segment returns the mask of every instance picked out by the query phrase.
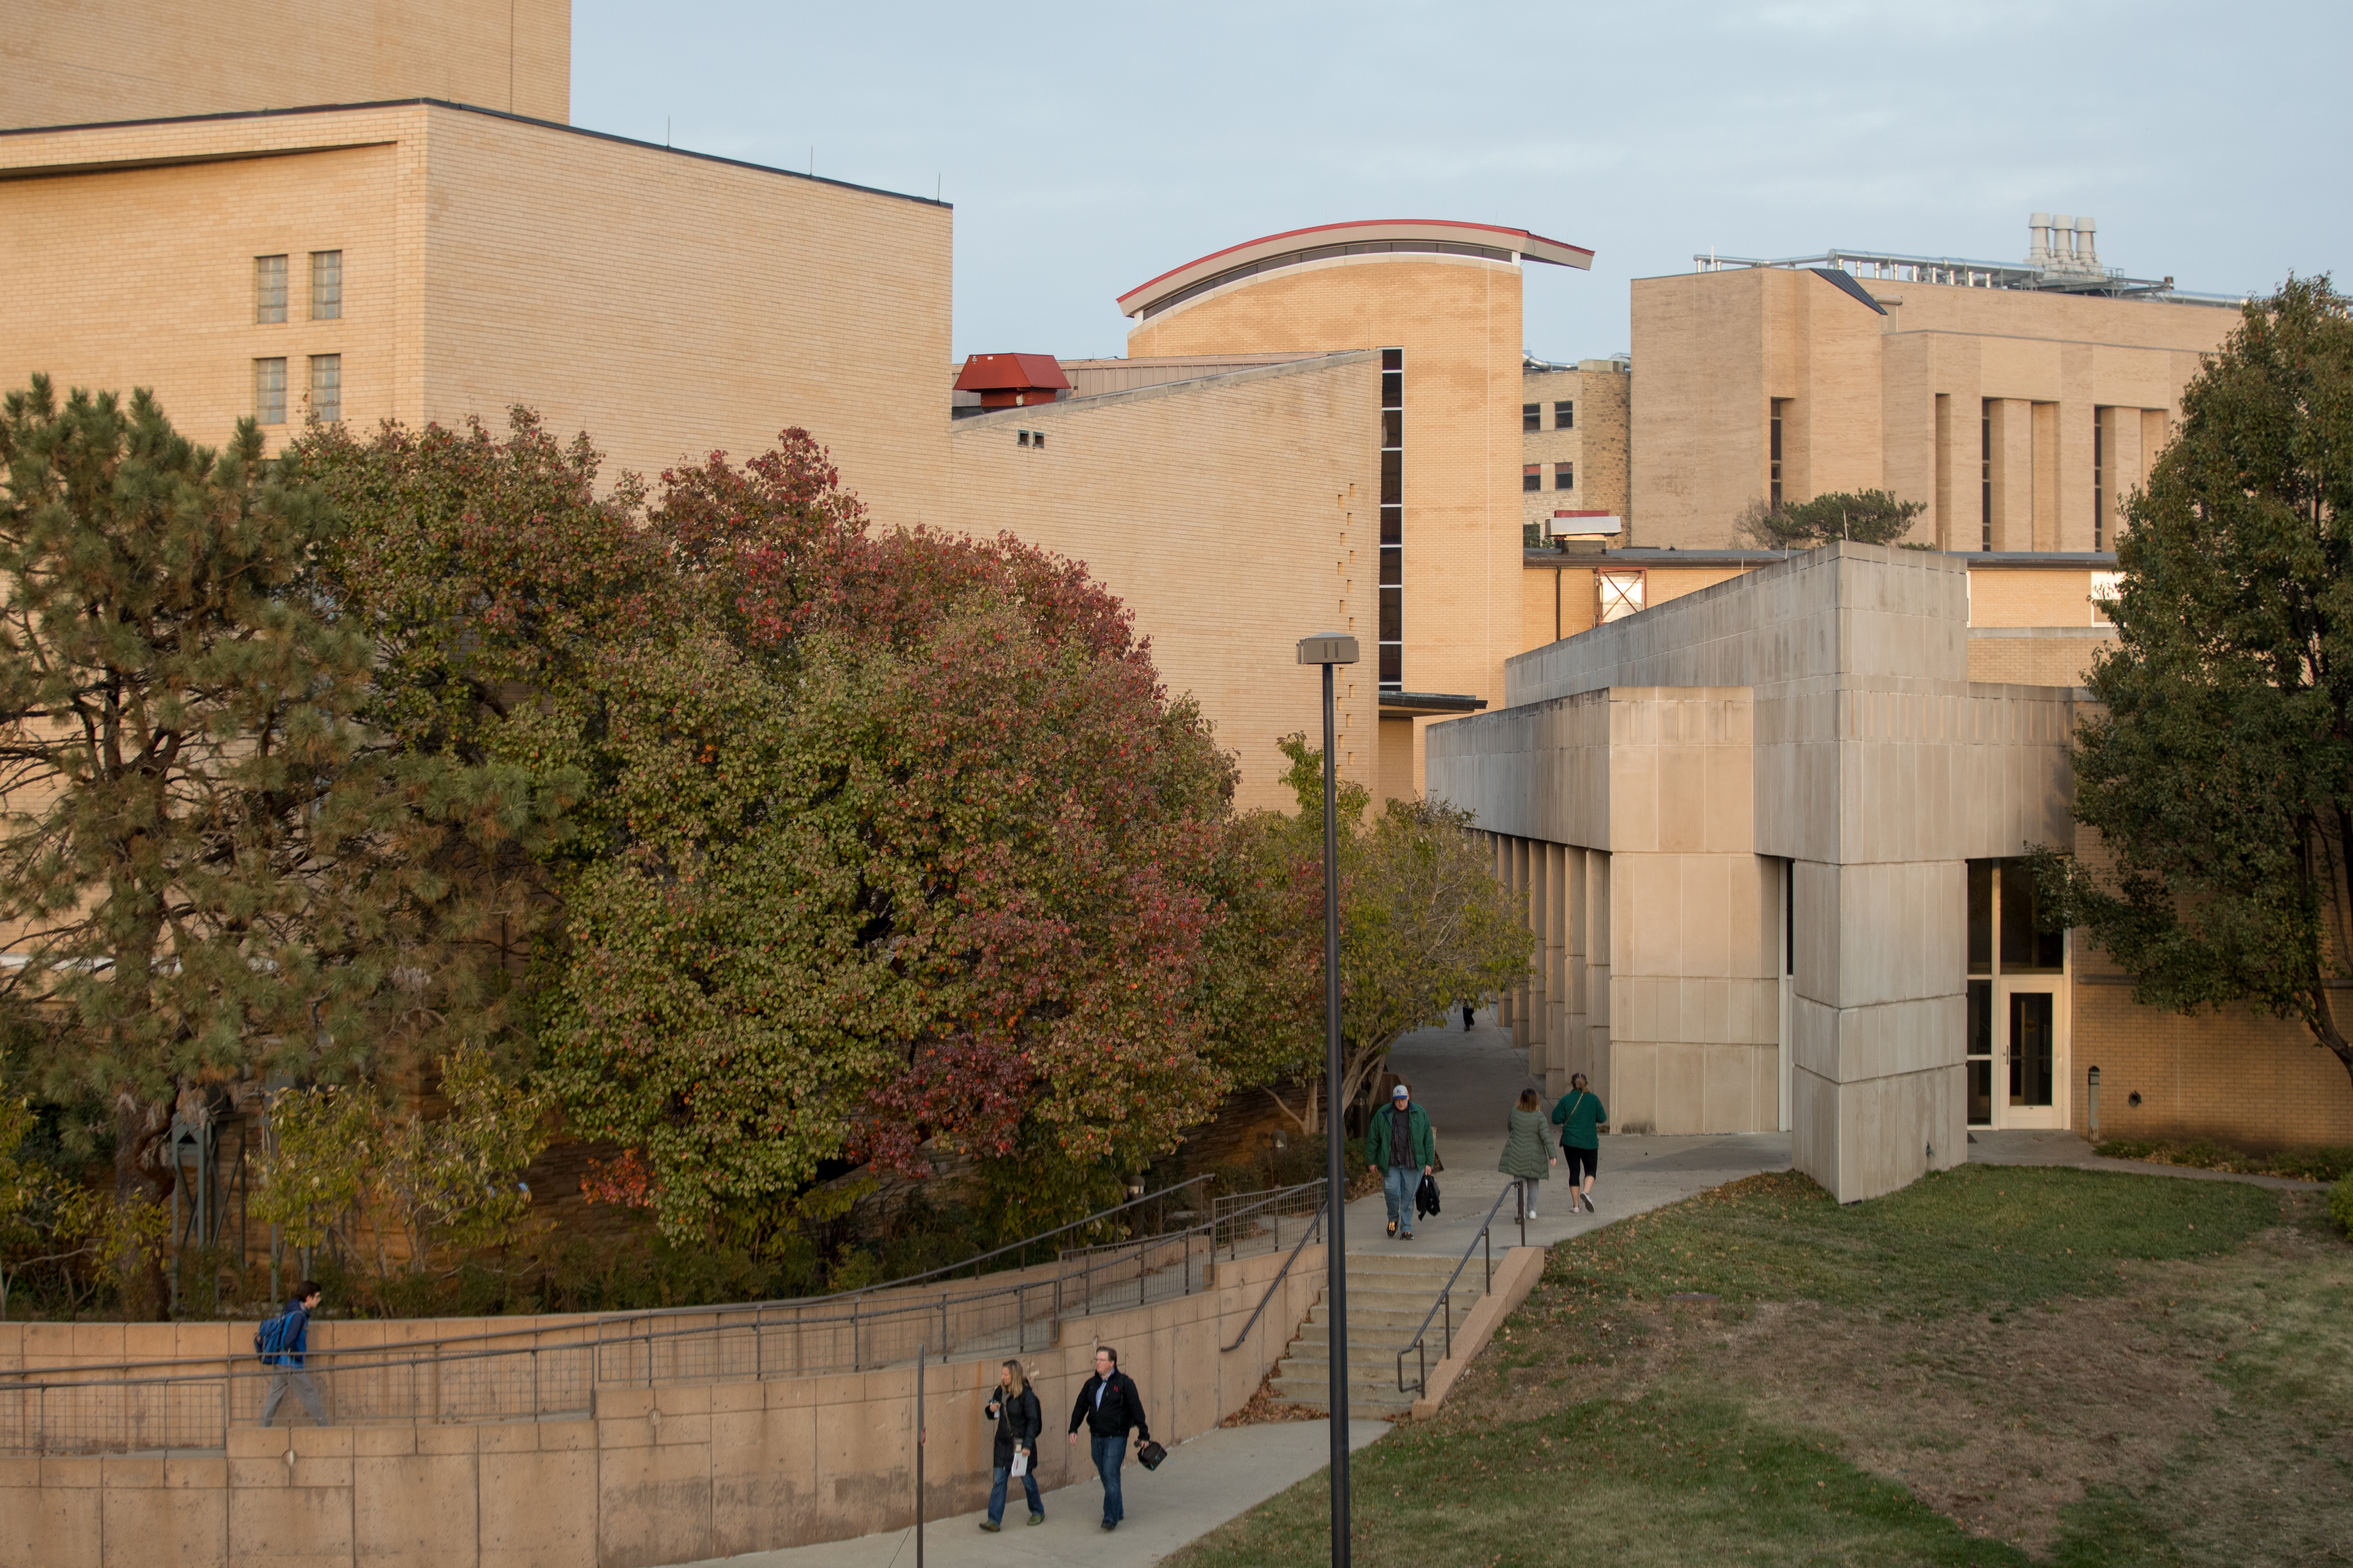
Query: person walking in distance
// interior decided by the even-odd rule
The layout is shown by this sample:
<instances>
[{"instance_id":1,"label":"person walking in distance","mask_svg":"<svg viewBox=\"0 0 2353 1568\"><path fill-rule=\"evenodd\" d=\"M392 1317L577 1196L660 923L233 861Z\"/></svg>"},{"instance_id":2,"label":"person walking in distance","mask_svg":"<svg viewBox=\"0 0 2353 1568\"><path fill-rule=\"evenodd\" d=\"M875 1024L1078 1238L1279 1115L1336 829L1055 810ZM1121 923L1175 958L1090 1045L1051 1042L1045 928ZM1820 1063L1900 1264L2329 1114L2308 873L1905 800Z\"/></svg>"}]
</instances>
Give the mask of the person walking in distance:
<instances>
[{"instance_id":1,"label":"person walking in distance","mask_svg":"<svg viewBox=\"0 0 2353 1568\"><path fill-rule=\"evenodd\" d=\"M1100 1346L1094 1354L1095 1372L1082 1387L1071 1414L1069 1440L1075 1447L1082 1423L1089 1429L1092 1456L1103 1488L1103 1515L1101 1529L1113 1531L1124 1517L1121 1476L1128 1430L1134 1429L1139 1444L1149 1441L1148 1426L1135 1382L1118 1369L1116 1351Z\"/></svg>"},{"instance_id":2,"label":"person walking in distance","mask_svg":"<svg viewBox=\"0 0 2353 1568\"><path fill-rule=\"evenodd\" d=\"M1018 1468L1029 1506L1029 1524L1034 1526L1044 1523L1042 1499L1036 1475L1037 1442L1042 1429L1042 1411L1019 1361L1008 1360L1002 1363L998 1386L985 1409L986 1417L997 1423L993 1460L993 1482L986 1518L979 1528L989 1532L1000 1531L1009 1480Z\"/></svg>"},{"instance_id":3,"label":"person walking in distance","mask_svg":"<svg viewBox=\"0 0 2353 1568\"><path fill-rule=\"evenodd\" d=\"M263 1361L272 1368L272 1377L259 1415L262 1427L271 1426L276 1411L290 1389L295 1393L316 1426L330 1426L320 1394L306 1368L308 1322L323 1295L318 1284L305 1279L297 1285L282 1317L264 1326Z\"/></svg>"},{"instance_id":4,"label":"person walking in distance","mask_svg":"<svg viewBox=\"0 0 2353 1568\"><path fill-rule=\"evenodd\" d=\"M1401 1081L1393 1088L1390 1105L1374 1113L1366 1141L1366 1156L1375 1173L1383 1177L1388 1219L1388 1234L1399 1239L1411 1239L1416 1212L1415 1201L1421 1176L1430 1173L1436 1159L1434 1132L1427 1111L1411 1100L1409 1087Z\"/></svg>"},{"instance_id":5,"label":"person walking in distance","mask_svg":"<svg viewBox=\"0 0 2353 1568\"><path fill-rule=\"evenodd\" d=\"M1590 1091L1585 1073L1572 1074L1570 1091L1553 1107L1550 1121L1561 1129L1562 1155L1567 1160L1573 1214L1581 1199L1585 1212L1596 1212L1591 1194L1598 1163L1598 1133L1607 1125L1607 1112L1601 1101Z\"/></svg>"},{"instance_id":6,"label":"person walking in distance","mask_svg":"<svg viewBox=\"0 0 2353 1568\"><path fill-rule=\"evenodd\" d=\"M1507 1140L1498 1168L1519 1180L1525 1218L1535 1219L1536 1184L1548 1178L1549 1168L1559 1162L1549 1151L1540 1098L1535 1088L1524 1089L1509 1116Z\"/></svg>"},{"instance_id":7,"label":"person walking in distance","mask_svg":"<svg viewBox=\"0 0 2353 1568\"><path fill-rule=\"evenodd\" d=\"M1472 1005L1467 1002L1461 1005L1461 1011L1464 1031L1469 1032L1472 1030L1475 1023L1475 1012Z\"/></svg>"}]
</instances>

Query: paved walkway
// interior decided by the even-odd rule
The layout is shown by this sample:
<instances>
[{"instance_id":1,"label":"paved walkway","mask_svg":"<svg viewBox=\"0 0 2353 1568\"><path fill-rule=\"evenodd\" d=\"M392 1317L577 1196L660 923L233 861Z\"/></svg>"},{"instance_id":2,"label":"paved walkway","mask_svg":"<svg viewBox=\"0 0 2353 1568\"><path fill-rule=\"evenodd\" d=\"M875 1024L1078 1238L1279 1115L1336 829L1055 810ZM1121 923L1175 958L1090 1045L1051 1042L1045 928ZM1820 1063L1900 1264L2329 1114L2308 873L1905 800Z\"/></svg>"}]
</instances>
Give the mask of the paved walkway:
<instances>
[{"instance_id":1,"label":"paved walkway","mask_svg":"<svg viewBox=\"0 0 2353 1568\"><path fill-rule=\"evenodd\" d=\"M1159 1471L1146 1472L1131 1461L1123 1471L1126 1521L1110 1535L1100 1531L1101 1489L1093 1478L1045 1494L1048 1524L1029 1528L1018 1483L1010 1487L1006 1529L996 1535L978 1531L985 1510L926 1522L925 1563L951 1568L1024 1568L1037 1564L1068 1564L1074 1568L1137 1568L1153 1563L1276 1493L1324 1469L1329 1460L1330 1424L1321 1420L1214 1429L1174 1448ZM909 1529L851 1540L684 1564L678 1568L913 1568L913 1531ZM1360 1448L1388 1432L1386 1421L1351 1421L1351 1448Z\"/></svg>"},{"instance_id":2,"label":"paved walkway","mask_svg":"<svg viewBox=\"0 0 2353 1568\"><path fill-rule=\"evenodd\" d=\"M2208 1181L2232 1182L2290 1190L2312 1191L2316 1184L2296 1179L2253 1173L2226 1173L2152 1162L2123 1160L2097 1156L2084 1139L2068 1131L1990 1131L1979 1128L1969 1134L1968 1157L1971 1163L2005 1165L2053 1165Z\"/></svg>"},{"instance_id":3,"label":"paved walkway","mask_svg":"<svg viewBox=\"0 0 2353 1568\"><path fill-rule=\"evenodd\" d=\"M1491 1007L1470 1032L1454 1027L1419 1031L1398 1041L1389 1061L1430 1113L1446 1171L1438 1177L1443 1201L1440 1215L1419 1222L1411 1242L1391 1241L1386 1235L1386 1200L1377 1193L1346 1206L1345 1237L1348 1251L1394 1250L1461 1256L1508 1179L1497 1168L1506 1137L1509 1113L1522 1088L1541 1086L1527 1074L1525 1051L1513 1049L1508 1030L1495 1026ZM1570 1214L1564 1166L1539 1187L1538 1219L1525 1226L1526 1244L1541 1247L1748 1175L1790 1168L1790 1140L1786 1132L1691 1136L1604 1136L1600 1141L1596 1215ZM1520 1226L1503 1225L1512 1211L1507 1202L1490 1242L1497 1249L1520 1243ZM1361 1161L1361 1142L1350 1153Z\"/></svg>"}]
</instances>

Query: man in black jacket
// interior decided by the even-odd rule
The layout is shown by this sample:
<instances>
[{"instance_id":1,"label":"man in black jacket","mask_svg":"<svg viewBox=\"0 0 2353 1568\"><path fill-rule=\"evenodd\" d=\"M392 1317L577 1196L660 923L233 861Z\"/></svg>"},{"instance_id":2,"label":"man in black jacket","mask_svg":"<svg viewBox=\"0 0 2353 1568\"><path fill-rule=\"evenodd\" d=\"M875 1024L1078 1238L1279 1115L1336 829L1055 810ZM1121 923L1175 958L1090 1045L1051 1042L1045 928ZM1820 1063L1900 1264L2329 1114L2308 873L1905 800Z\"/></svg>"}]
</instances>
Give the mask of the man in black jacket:
<instances>
[{"instance_id":1,"label":"man in black jacket","mask_svg":"<svg viewBox=\"0 0 2353 1568\"><path fill-rule=\"evenodd\" d=\"M1081 1389L1071 1417L1069 1442L1075 1447L1082 1423L1089 1426L1092 1456L1104 1489L1103 1531L1114 1530L1124 1517L1121 1475L1128 1430L1134 1428L1140 1443L1149 1440L1148 1426L1135 1382L1118 1369L1116 1351L1100 1346L1095 1352L1095 1372Z\"/></svg>"}]
</instances>

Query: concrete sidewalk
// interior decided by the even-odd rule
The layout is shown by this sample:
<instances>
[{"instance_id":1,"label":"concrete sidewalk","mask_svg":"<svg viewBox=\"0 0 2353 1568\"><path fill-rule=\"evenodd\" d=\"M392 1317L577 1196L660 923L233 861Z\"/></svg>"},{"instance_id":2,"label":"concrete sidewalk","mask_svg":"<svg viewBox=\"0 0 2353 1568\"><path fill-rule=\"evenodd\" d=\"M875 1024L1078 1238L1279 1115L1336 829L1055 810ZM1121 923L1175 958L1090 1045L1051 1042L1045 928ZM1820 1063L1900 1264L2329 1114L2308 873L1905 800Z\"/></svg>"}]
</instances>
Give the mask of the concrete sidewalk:
<instances>
[{"instance_id":1,"label":"concrete sidewalk","mask_svg":"<svg viewBox=\"0 0 2353 1568\"><path fill-rule=\"evenodd\" d=\"M1412 1241L1393 1241L1386 1236L1386 1202L1378 1193L1348 1204L1345 1233L1349 1252L1388 1250L1461 1256L1509 1179L1497 1170L1514 1103L1522 1088L1542 1087L1527 1075L1525 1051L1513 1049L1508 1030L1494 1026L1493 1008L1479 1014L1477 1026L1425 1029L1400 1038L1389 1061L1430 1115L1445 1172L1438 1177L1443 1201L1440 1215L1418 1222ZM1751 1174L1790 1168L1790 1138L1779 1132L1686 1136L1602 1136L1593 1215L1571 1214L1564 1164L1537 1187L1538 1219L1526 1226L1525 1245L1545 1246ZM1522 1240L1506 1202L1490 1241L1497 1254ZM1350 1150L1352 1170L1363 1163L1361 1144Z\"/></svg>"},{"instance_id":2,"label":"concrete sidewalk","mask_svg":"<svg viewBox=\"0 0 2353 1568\"><path fill-rule=\"evenodd\" d=\"M2105 1158L2093 1153L2090 1143L2071 1131L1991 1131L1980 1127L1970 1132L1968 1152L1970 1163L2056 1166L2261 1185L2284 1190L2315 1191L2326 1185L2298 1179L2253 1173L2226 1173L2158 1163Z\"/></svg>"},{"instance_id":3,"label":"concrete sidewalk","mask_svg":"<svg viewBox=\"0 0 2353 1568\"><path fill-rule=\"evenodd\" d=\"M1101 1487L1093 1478L1045 1494L1047 1524L1027 1526L1027 1505L1018 1483L1009 1486L1005 1530L991 1535L977 1529L985 1510L926 1522L925 1562L952 1568L1020 1568L1036 1564L1067 1564L1073 1568L1137 1568L1153 1563L1260 1502L1327 1468L1330 1424L1321 1420L1214 1429L1174 1448L1159 1470L1148 1473L1131 1460L1122 1472L1127 1519L1114 1533L1101 1531ZM913 1531L906 1529L850 1540L677 1565L673 1568L910 1568L915 1558ZM1359 1449L1388 1431L1385 1421L1351 1421L1350 1447Z\"/></svg>"}]
</instances>

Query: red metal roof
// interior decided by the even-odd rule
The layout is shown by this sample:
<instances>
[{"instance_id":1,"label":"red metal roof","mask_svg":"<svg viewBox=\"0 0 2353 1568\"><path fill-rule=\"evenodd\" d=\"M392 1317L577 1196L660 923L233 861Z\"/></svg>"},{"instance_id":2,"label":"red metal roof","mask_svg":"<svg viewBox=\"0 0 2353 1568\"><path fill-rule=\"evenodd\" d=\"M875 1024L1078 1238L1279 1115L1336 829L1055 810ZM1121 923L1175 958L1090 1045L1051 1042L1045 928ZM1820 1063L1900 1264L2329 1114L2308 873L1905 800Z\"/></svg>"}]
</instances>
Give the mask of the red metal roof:
<instances>
[{"instance_id":1,"label":"red metal roof","mask_svg":"<svg viewBox=\"0 0 2353 1568\"><path fill-rule=\"evenodd\" d=\"M1119 296L1118 303L1124 314L1133 315L1160 299L1202 279L1250 260L1316 246L1356 241L1441 238L1512 249L1527 259L1588 269L1594 254L1591 249L1547 238L1522 229L1457 220L1357 220L1286 231L1232 246L1175 268Z\"/></svg>"},{"instance_id":2,"label":"red metal roof","mask_svg":"<svg viewBox=\"0 0 2353 1568\"><path fill-rule=\"evenodd\" d=\"M1000 391L1065 390L1072 387L1054 355L1033 353L970 354L954 385L955 391Z\"/></svg>"}]
</instances>

